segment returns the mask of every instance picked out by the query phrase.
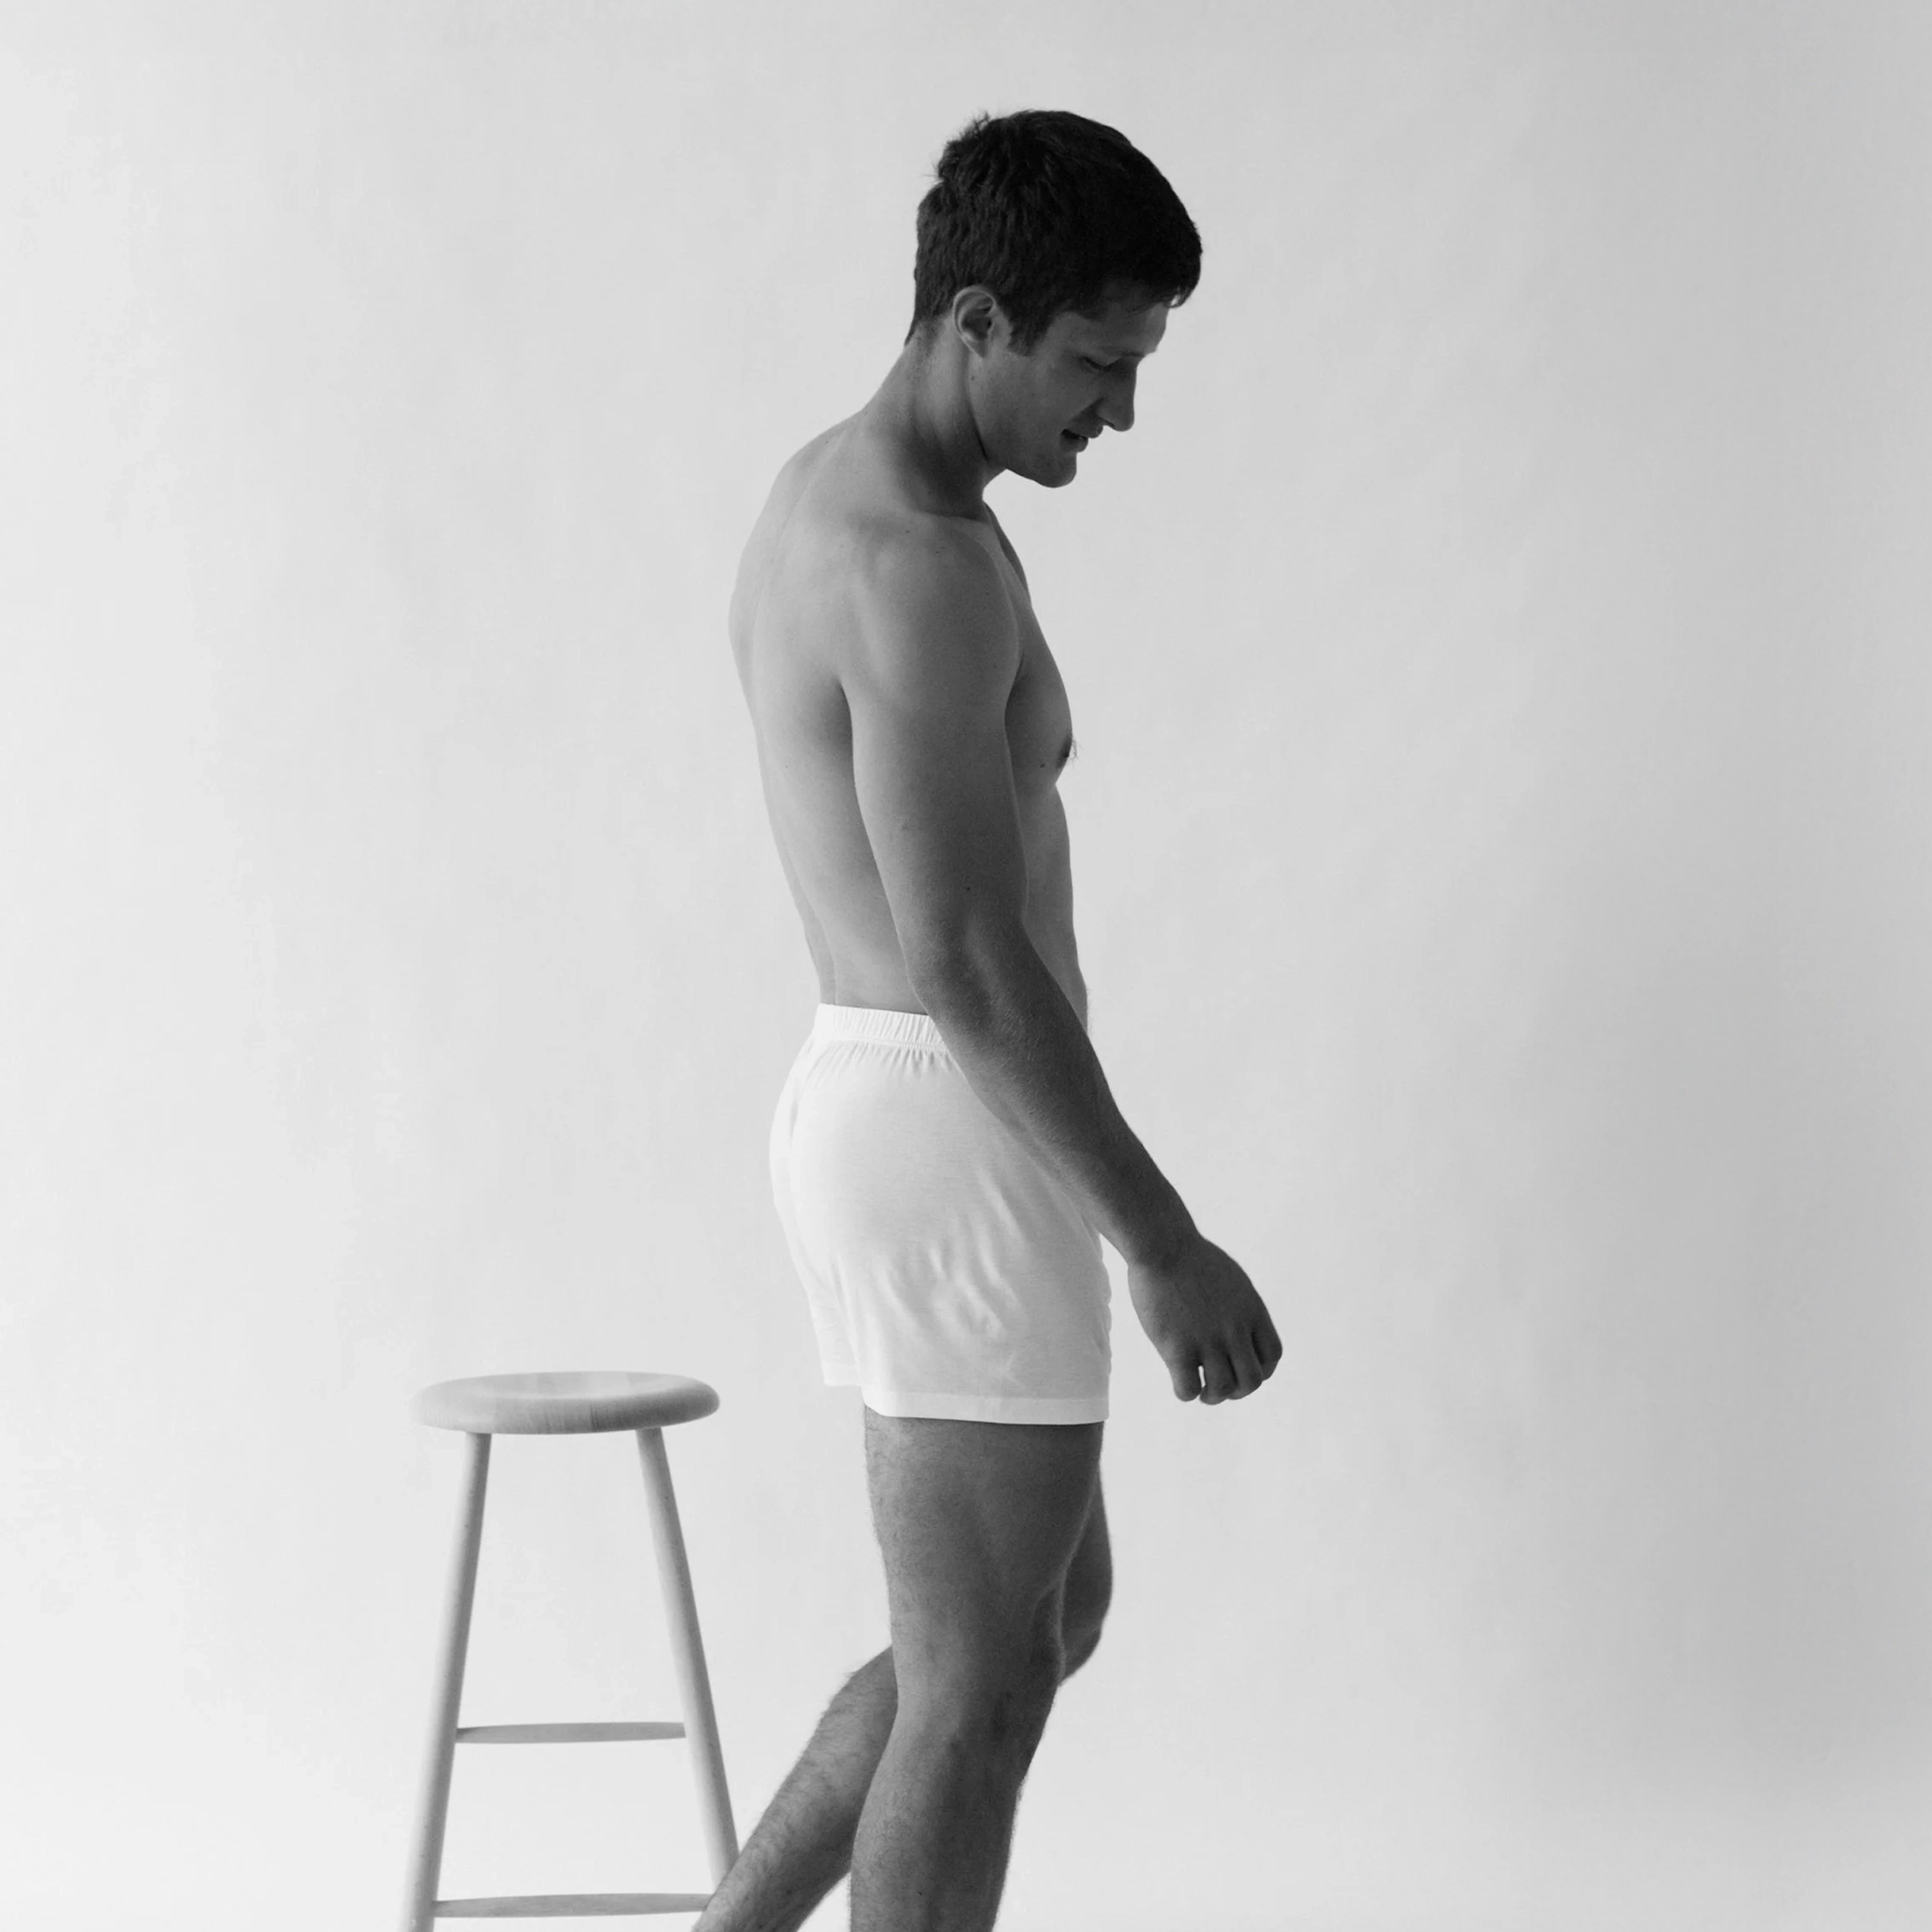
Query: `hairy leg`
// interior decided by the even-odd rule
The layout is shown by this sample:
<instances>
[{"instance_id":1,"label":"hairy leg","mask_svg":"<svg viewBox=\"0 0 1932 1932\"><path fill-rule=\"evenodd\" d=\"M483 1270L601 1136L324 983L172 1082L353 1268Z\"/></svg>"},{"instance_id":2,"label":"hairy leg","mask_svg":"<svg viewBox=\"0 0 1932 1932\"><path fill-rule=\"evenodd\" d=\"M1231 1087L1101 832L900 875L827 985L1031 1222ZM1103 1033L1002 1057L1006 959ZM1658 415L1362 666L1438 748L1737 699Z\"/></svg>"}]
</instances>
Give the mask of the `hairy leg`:
<instances>
[{"instance_id":1,"label":"hairy leg","mask_svg":"<svg viewBox=\"0 0 1932 1932\"><path fill-rule=\"evenodd\" d=\"M794 1932L848 1870L860 1812L893 1724L898 1697L890 1648L863 1665L833 1698L803 1752L698 1921L693 1932Z\"/></svg>"},{"instance_id":2,"label":"hairy leg","mask_svg":"<svg viewBox=\"0 0 1932 1932\"><path fill-rule=\"evenodd\" d=\"M1067 1663L1062 1622L1065 1586L1096 1496L1102 1424L1018 1425L880 1417L867 1411L867 1456L874 1517L886 1566L898 1703L893 1724L860 1815L853 1850L852 1932L988 1932L1004 1884L1016 1800Z\"/></svg>"},{"instance_id":3,"label":"hairy leg","mask_svg":"<svg viewBox=\"0 0 1932 1932\"><path fill-rule=\"evenodd\" d=\"M888 1647L860 1668L835 1696L797 1763L770 1803L740 1855L694 1928L694 1932L794 1932L849 1870L859 1819L897 1714L898 1694L892 1650ZM1096 1644L1111 1597L1112 1564L1104 1502L1096 1469L1091 1504L1060 1594L1060 1634L1064 1677L1084 1664Z\"/></svg>"}]
</instances>

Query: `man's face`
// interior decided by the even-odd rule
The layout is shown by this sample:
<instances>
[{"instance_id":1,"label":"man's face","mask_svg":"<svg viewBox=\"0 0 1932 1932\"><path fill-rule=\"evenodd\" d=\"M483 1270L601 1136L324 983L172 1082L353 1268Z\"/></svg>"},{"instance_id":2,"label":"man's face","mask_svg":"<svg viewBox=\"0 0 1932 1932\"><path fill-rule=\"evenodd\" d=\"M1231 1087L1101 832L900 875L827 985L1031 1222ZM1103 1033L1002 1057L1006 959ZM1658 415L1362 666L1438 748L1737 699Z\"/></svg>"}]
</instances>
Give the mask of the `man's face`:
<instances>
[{"instance_id":1,"label":"man's face","mask_svg":"<svg viewBox=\"0 0 1932 1932\"><path fill-rule=\"evenodd\" d=\"M1114 288L1097 313L1086 316L1068 310L1055 316L1028 356L1018 356L1010 347L1004 318L996 328L996 342L986 361L979 418L986 451L1000 466L1050 488L1060 487L1074 479L1079 454L1104 428L1123 433L1133 424L1136 374L1142 358L1156 350L1166 331L1169 304L1148 302L1143 292Z\"/></svg>"}]
</instances>

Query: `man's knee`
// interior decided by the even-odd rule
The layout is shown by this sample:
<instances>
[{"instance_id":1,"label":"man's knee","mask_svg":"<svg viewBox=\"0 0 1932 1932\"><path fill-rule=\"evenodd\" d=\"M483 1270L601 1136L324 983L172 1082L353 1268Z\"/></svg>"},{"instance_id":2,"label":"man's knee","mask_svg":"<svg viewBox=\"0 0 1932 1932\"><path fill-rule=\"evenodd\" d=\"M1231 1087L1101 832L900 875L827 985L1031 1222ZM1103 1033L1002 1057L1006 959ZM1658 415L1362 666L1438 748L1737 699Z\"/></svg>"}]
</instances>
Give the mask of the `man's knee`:
<instances>
[{"instance_id":1,"label":"man's knee","mask_svg":"<svg viewBox=\"0 0 1932 1932\"><path fill-rule=\"evenodd\" d=\"M1081 1543L1062 1588L1060 1625L1064 1660L1063 1675L1070 1675L1087 1661L1096 1646L1110 1604L1112 1585L1112 1563L1103 1514L1097 1511Z\"/></svg>"},{"instance_id":2,"label":"man's knee","mask_svg":"<svg viewBox=\"0 0 1932 1932\"><path fill-rule=\"evenodd\" d=\"M1097 1598L1077 1600L1070 1595L1063 1607L1061 1678L1070 1676L1087 1662L1097 1646L1108 1608L1108 1596L1103 1593Z\"/></svg>"},{"instance_id":3,"label":"man's knee","mask_svg":"<svg viewBox=\"0 0 1932 1932\"><path fill-rule=\"evenodd\" d=\"M908 1721L988 1760L1016 1756L1022 1768L1036 1745L1066 1668L1064 1645L1057 1629L1035 1630L1024 1640L1004 1645L970 1644L930 1652L912 1673L901 1670L898 1707Z\"/></svg>"}]
</instances>

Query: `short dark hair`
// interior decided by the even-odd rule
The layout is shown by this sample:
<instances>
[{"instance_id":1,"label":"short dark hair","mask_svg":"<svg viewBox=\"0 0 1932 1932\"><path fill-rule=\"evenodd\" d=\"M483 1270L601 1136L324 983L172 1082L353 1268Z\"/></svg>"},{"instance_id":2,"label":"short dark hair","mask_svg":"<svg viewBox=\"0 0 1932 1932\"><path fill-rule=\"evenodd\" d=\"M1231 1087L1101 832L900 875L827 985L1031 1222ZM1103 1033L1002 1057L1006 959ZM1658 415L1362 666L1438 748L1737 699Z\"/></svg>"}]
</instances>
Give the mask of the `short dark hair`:
<instances>
[{"instance_id":1,"label":"short dark hair","mask_svg":"<svg viewBox=\"0 0 1932 1932\"><path fill-rule=\"evenodd\" d=\"M1202 241L1184 206L1155 166L1115 129L1067 112L1034 110L974 119L946 145L917 212L914 316L906 341L948 309L960 289L979 284L992 290L1012 325L1014 348L1029 353L1058 313L1097 311L1111 284L1130 284L1153 302L1183 303L1198 284Z\"/></svg>"}]
</instances>

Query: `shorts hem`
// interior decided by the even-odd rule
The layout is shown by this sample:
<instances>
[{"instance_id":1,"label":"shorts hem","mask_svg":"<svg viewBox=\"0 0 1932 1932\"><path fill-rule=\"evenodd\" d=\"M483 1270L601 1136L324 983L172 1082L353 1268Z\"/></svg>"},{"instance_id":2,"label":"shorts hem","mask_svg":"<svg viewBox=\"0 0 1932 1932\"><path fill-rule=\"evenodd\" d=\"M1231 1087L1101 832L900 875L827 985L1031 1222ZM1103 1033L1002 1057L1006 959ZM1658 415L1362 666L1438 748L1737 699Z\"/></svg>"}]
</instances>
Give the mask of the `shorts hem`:
<instances>
[{"instance_id":1,"label":"shorts hem","mask_svg":"<svg viewBox=\"0 0 1932 1932\"><path fill-rule=\"evenodd\" d=\"M1019 1424L1084 1424L1107 1420L1108 1408L1108 1395L1022 1397L890 1390L865 1384L860 1388L866 1406L882 1416Z\"/></svg>"}]
</instances>

